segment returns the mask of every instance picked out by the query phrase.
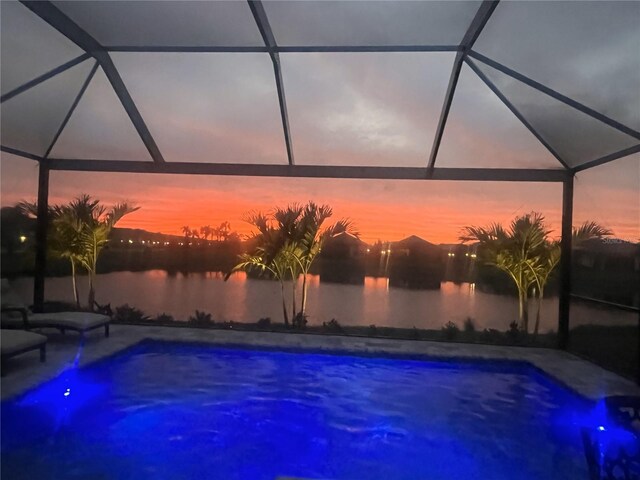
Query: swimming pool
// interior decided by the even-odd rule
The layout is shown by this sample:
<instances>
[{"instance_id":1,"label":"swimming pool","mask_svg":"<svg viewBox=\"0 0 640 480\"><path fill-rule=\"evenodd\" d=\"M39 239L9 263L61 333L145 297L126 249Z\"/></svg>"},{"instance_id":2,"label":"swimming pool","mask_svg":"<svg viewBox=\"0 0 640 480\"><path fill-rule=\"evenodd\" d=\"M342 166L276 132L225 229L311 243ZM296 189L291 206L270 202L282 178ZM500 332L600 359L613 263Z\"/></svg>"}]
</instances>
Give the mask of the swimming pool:
<instances>
[{"instance_id":1,"label":"swimming pool","mask_svg":"<svg viewBox=\"0 0 640 480\"><path fill-rule=\"evenodd\" d=\"M579 428L589 407L582 399L551 381L528 364L500 362L450 362L254 350L147 341L80 370L73 370L25 394L2 404L2 473L4 478L28 479L274 479L280 477L300 477L308 479L563 479L588 477Z\"/></svg>"}]
</instances>

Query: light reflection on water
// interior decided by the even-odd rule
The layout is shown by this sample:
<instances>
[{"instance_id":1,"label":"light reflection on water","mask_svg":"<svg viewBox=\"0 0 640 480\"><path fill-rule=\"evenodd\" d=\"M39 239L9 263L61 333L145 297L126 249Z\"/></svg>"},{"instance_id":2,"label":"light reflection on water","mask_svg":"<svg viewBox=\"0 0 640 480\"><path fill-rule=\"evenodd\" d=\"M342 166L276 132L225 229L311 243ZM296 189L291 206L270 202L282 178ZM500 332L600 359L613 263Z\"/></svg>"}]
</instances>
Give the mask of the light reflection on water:
<instances>
[{"instance_id":1,"label":"light reflection on water","mask_svg":"<svg viewBox=\"0 0 640 480\"><path fill-rule=\"evenodd\" d=\"M440 290L409 290L389 287L387 278L366 277L363 285L349 285L321 283L317 275L308 278L308 298L307 309L310 324L319 324L334 318L344 325L365 325L428 328L439 328L450 320L461 327L466 317L472 317L477 328L493 328L504 330L517 317L518 305L515 297L487 293L477 290L474 284L443 282ZM234 274L225 283L223 274L219 272L168 275L163 269L143 272L117 272L99 275L97 279L97 299L99 303L111 303L112 308L126 303L141 309L151 316L165 312L179 319L187 319L196 309L212 313L215 320L254 321L267 316L274 321L282 321L282 307L279 282L251 279L243 273ZM589 323L605 325L620 324L636 324L636 314L621 311L600 309L584 303L573 303L572 307L571 326ZM69 277L46 279L46 299L72 301L71 282ZM543 300L541 323L541 332L556 328L558 306L557 297ZM26 301L32 298L32 278L21 278L13 281L14 287ZM86 277L79 280L81 298L86 298ZM531 302L530 318L535 316L535 302ZM286 290L287 306L291 306L289 286ZM302 281L299 281L297 302L299 307Z\"/></svg>"}]
</instances>

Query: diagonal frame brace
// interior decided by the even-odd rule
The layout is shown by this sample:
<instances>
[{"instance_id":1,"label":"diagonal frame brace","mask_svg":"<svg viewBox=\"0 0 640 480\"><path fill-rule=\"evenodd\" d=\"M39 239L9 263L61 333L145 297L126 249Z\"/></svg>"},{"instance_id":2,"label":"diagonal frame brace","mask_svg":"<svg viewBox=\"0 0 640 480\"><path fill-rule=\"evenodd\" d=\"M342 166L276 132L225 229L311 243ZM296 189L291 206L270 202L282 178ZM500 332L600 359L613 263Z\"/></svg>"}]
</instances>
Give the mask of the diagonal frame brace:
<instances>
[{"instance_id":1,"label":"diagonal frame brace","mask_svg":"<svg viewBox=\"0 0 640 480\"><path fill-rule=\"evenodd\" d=\"M67 70L81 63L92 56L87 53L81 55L47 72L29 81L6 93L0 97L0 104L20 94Z\"/></svg>"},{"instance_id":2,"label":"diagonal frame brace","mask_svg":"<svg viewBox=\"0 0 640 480\"><path fill-rule=\"evenodd\" d=\"M471 59L468 55L464 60L467 64L504 104L537 139L562 165L566 169L570 170L571 168L561 157L558 153L537 131L526 119L520 112L482 71L478 67Z\"/></svg>"},{"instance_id":3,"label":"diagonal frame brace","mask_svg":"<svg viewBox=\"0 0 640 480\"><path fill-rule=\"evenodd\" d=\"M636 139L640 140L640 132L633 129L599 112L536 81L506 66L475 51L472 50L468 52L469 56L535 89L609 126Z\"/></svg>"},{"instance_id":4,"label":"diagonal frame brace","mask_svg":"<svg viewBox=\"0 0 640 480\"><path fill-rule=\"evenodd\" d=\"M478 9L459 46L454 62L437 128L428 163L428 172L433 172L437 156L453 99L464 59L473 46L498 4L500 0L484 0Z\"/></svg>"},{"instance_id":5,"label":"diagonal frame brace","mask_svg":"<svg viewBox=\"0 0 640 480\"><path fill-rule=\"evenodd\" d=\"M49 1L41 1L21 0L21 3L47 23L96 59L102 68L135 128L155 163L163 163L164 159L157 145L125 85L108 52L101 44L63 13Z\"/></svg>"},{"instance_id":6,"label":"diagonal frame brace","mask_svg":"<svg viewBox=\"0 0 640 480\"><path fill-rule=\"evenodd\" d=\"M295 165L292 143L290 127L288 116L282 71L277 45L261 0L248 0L248 3L273 64L280 111L289 165Z\"/></svg>"}]
</instances>

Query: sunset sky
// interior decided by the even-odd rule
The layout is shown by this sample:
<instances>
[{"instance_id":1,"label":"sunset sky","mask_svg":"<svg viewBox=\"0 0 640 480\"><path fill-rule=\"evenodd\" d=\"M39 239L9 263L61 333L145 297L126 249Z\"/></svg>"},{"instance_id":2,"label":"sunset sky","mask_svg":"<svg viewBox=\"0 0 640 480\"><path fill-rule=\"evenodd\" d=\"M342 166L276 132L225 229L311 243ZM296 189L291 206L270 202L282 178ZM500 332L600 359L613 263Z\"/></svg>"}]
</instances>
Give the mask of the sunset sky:
<instances>
[{"instance_id":1,"label":"sunset sky","mask_svg":"<svg viewBox=\"0 0 640 480\"><path fill-rule=\"evenodd\" d=\"M64 202L84 191L108 203L128 200L142 207L119 225L180 235L181 226L217 225L228 220L239 233L249 233L242 219L247 211L312 200L333 206L335 218L351 217L364 240L397 240L413 233L435 243L456 242L462 226L511 221L514 216L534 210L544 214L555 234L559 234L561 191L559 184L294 179L52 172L50 189L51 203ZM455 56L452 52L407 53L284 53L280 54L296 165L426 166ZM111 53L112 59L166 161L286 164L286 154L271 60L267 53ZM640 3L574 2L502 2L473 48L635 129L640 129L640 31L637 27ZM370 3L353 2L324 4L267 2L265 6L280 45L434 44L449 45L459 42L476 10L478 2ZM60 3L60 8L106 45L173 42L179 44L260 45L262 41L246 2L165 3L151 12L145 3ZM463 66L435 167L563 168L557 161L468 66ZM479 62L479 66L571 167L638 144L638 140L561 103ZM98 70L50 154L52 158L151 160L102 70ZM2 144L43 155L94 62L87 60L2 104ZM640 155L635 155L579 174L576 182L575 223L593 219L612 229L618 237L637 241L640 237ZM78 47L49 27L19 3L2 3L2 94L82 53ZM34 162L2 154L2 206L36 197L37 168ZM140 29L136 17L149 15L165 26L181 15L191 29ZM102 9L101 22L94 22L95 8Z\"/></svg>"},{"instance_id":2,"label":"sunset sky","mask_svg":"<svg viewBox=\"0 0 640 480\"><path fill-rule=\"evenodd\" d=\"M268 210L275 205L312 200L330 204L334 209L334 218L350 217L365 241L397 240L413 233L435 243L456 243L462 225L484 224L494 221L507 222L517 215L533 210L542 212L546 216L555 235L559 235L561 187L555 184L529 183L410 181L333 180L159 175L106 174L69 172L51 172L50 202L63 202L82 192L89 192L107 203L128 200L140 205L141 209L123 220L119 225L180 235L182 226L216 225L226 220L230 221L233 229L248 234L249 226L242 221L243 215L251 209ZM575 224L588 220L595 220L611 228L618 237L636 241L640 238L640 158L636 155L577 175L575 191ZM4 155L2 163L2 206L11 205L20 200L36 198L37 166L34 162Z\"/></svg>"}]
</instances>

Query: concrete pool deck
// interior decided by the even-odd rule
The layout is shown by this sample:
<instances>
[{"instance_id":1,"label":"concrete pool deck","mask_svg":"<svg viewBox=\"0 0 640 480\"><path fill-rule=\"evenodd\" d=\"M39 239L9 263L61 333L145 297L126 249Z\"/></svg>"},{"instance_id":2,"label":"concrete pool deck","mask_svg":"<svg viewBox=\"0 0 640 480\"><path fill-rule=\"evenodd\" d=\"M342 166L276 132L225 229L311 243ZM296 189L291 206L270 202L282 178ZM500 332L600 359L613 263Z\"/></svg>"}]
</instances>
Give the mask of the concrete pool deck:
<instances>
[{"instance_id":1,"label":"concrete pool deck","mask_svg":"<svg viewBox=\"0 0 640 480\"><path fill-rule=\"evenodd\" d=\"M110 338L105 338L101 331L90 332L81 347L79 335L72 333L62 335L53 330L44 330L49 339L47 346L47 361L41 364L37 353L28 353L9 359L4 366L3 376L0 382L0 394L2 399L7 399L54 378L77 362L80 367L118 352L143 340L154 340L207 343L213 345L245 345L249 347L290 349L365 354L415 355L439 359L466 359L523 361L532 364L552 378L585 397L595 400L610 395L640 395L640 388L635 383L566 352L552 349L389 339L296 333L253 332L189 328L121 325L112 325Z\"/></svg>"}]
</instances>

